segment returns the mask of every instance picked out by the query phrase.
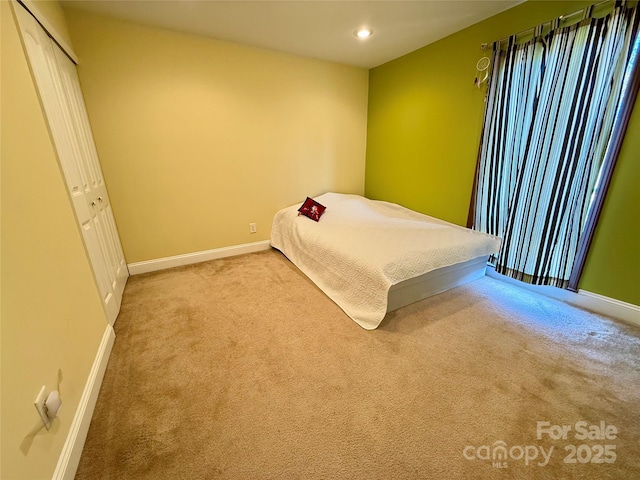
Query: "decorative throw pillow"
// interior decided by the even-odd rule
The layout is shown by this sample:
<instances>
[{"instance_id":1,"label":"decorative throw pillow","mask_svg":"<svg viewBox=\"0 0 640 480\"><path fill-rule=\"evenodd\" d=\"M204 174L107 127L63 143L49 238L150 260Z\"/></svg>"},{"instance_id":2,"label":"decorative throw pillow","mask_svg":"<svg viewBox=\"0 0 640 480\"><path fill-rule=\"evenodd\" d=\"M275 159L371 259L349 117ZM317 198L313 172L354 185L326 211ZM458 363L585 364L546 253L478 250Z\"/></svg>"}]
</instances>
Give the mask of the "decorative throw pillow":
<instances>
[{"instance_id":1,"label":"decorative throw pillow","mask_svg":"<svg viewBox=\"0 0 640 480\"><path fill-rule=\"evenodd\" d=\"M301 214L306 216L317 222L318 222L320 218L326 209L326 207L317 202L308 196L305 201L299 209L298 208L299 215Z\"/></svg>"}]
</instances>

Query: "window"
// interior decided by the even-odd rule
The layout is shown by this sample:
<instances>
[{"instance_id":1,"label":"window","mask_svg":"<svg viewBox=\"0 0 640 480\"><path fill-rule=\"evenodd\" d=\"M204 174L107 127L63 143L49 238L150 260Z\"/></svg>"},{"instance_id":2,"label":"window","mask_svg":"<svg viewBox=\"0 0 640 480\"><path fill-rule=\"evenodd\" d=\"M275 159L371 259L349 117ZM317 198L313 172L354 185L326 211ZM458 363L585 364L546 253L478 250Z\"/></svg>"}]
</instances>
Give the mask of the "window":
<instances>
[{"instance_id":1,"label":"window","mask_svg":"<svg viewBox=\"0 0 640 480\"><path fill-rule=\"evenodd\" d=\"M495 43L475 189L470 216L474 228L503 238L501 249L494 259L497 272L534 284L571 288L576 287L602 199L615 161L616 142L621 142L625 126L621 120L631 108L629 97L633 67L637 51L638 10L617 2L607 15L594 18L594 6L580 13L583 19L566 27L567 17L536 28L532 39L519 43L517 35Z\"/></svg>"}]
</instances>

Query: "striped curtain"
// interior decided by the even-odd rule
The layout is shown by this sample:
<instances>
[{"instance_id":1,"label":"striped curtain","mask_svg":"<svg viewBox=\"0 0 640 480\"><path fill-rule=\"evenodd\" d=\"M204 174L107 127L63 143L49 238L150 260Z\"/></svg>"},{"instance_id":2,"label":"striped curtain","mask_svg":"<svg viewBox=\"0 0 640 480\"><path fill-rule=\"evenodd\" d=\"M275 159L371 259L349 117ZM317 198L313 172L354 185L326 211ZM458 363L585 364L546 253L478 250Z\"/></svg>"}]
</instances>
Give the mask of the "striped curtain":
<instances>
[{"instance_id":1,"label":"striped curtain","mask_svg":"<svg viewBox=\"0 0 640 480\"><path fill-rule=\"evenodd\" d=\"M494 46L492 72L489 85L477 172L473 224L475 229L503 238L501 248L494 260L497 272L529 283L566 288L571 272L593 192L595 188L622 94L624 78L637 31L636 11L619 4L604 18L588 18L570 27L554 28L544 36L538 30L531 41L517 45L513 36L504 49L498 41Z\"/></svg>"}]
</instances>

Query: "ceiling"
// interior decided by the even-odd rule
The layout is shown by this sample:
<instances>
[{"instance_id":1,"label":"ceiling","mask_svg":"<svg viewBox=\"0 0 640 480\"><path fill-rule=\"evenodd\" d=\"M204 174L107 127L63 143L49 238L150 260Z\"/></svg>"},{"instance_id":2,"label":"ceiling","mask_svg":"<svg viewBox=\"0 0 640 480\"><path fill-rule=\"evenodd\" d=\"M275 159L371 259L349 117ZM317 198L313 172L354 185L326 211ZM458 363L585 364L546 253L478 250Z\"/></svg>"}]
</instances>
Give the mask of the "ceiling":
<instances>
[{"instance_id":1,"label":"ceiling","mask_svg":"<svg viewBox=\"0 0 640 480\"><path fill-rule=\"evenodd\" d=\"M230 1L208 0L86 0L61 2L65 8L72 8L131 21L258 47L367 68L371 68L408 53L523 2L523 0L474 0L424 1L380 0L376 1L292 0L287 1L267 0L240 0ZM372 28L374 33L368 40L357 39L353 31L364 26Z\"/></svg>"}]
</instances>

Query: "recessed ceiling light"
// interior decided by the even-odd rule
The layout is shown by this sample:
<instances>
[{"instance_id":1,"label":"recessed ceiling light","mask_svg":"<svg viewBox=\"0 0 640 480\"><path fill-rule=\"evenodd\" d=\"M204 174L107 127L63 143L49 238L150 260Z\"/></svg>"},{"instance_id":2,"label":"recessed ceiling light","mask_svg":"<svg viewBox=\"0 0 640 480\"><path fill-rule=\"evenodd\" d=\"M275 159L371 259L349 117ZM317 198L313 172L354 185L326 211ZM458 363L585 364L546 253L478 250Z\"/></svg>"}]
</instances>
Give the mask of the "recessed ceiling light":
<instances>
[{"instance_id":1,"label":"recessed ceiling light","mask_svg":"<svg viewBox=\"0 0 640 480\"><path fill-rule=\"evenodd\" d=\"M369 28L365 27L357 29L354 33L354 35L361 39L366 39L370 37L373 33L373 30Z\"/></svg>"}]
</instances>

